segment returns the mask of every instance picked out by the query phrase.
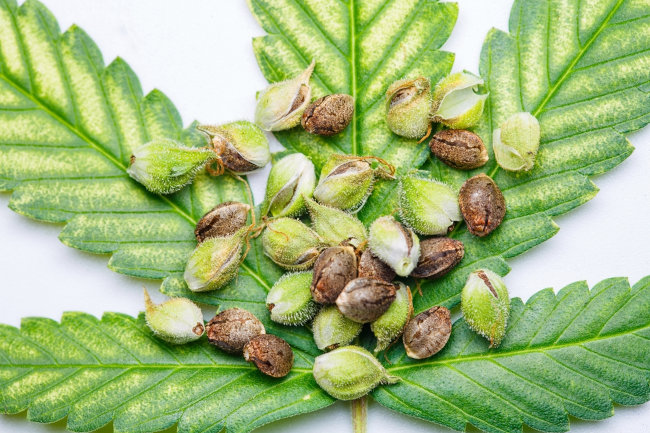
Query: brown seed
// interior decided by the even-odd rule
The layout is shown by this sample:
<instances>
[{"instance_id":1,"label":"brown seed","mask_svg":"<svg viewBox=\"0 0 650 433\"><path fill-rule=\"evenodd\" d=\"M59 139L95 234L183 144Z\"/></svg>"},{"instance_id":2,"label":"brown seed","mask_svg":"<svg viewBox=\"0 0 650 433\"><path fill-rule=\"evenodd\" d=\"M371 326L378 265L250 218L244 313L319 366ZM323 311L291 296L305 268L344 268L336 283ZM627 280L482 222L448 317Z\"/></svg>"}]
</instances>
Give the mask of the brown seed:
<instances>
[{"instance_id":1,"label":"brown seed","mask_svg":"<svg viewBox=\"0 0 650 433\"><path fill-rule=\"evenodd\" d=\"M467 180L460 189L459 198L459 203L461 212L470 232L475 235L481 237L486 236L498 227L501 223L505 215L506 209L505 200L499 188L493 180L484 174L479 174Z\"/></svg>"},{"instance_id":2,"label":"brown seed","mask_svg":"<svg viewBox=\"0 0 650 433\"><path fill-rule=\"evenodd\" d=\"M304 129L313 134L328 136L337 134L345 129L350 122L352 118L354 110L354 100L350 95L344 94L335 94L322 97L310 104L305 110L302 116L301 123Z\"/></svg>"},{"instance_id":3,"label":"brown seed","mask_svg":"<svg viewBox=\"0 0 650 433\"><path fill-rule=\"evenodd\" d=\"M196 225L195 232L196 239L200 243L209 238L228 236L233 234L238 230L246 225L248 214L250 207L248 204L230 201L219 204L201 218Z\"/></svg>"},{"instance_id":4,"label":"brown seed","mask_svg":"<svg viewBox=\"0 0 650 433\"><path fill-rule=\"evenodd\" d=\"M437 278L443 276L456 266L462 259L464 255L464 247L463 243L457 240L445 237L435 237L420 241L420 258L417 266L410 275L415 278Z\"/></svg>"},{"instance_id":5,"label":"brown seed","mask_svg":"<svg viewBox=\"0 0 650 433\"><path fill-rule=\"evenodd\" d=\"M467 130L452 130L443 130L435 134L429 144L432 153L446 164L456 169L467 170L477 168L482 166L488 161L489 157L487 151L483 142L479 136Z\"/></svg>"},{"instance_id":6,"label":"brown seed","mask_svg":"<svg viewBox=\"0 0 650 433\"><path fill-rule=\"evenodd\" d=\"M403 333L403 342L408 356L414 359L423 359L431 356L440 351L446 344L450 336L452 327L450 315L450 311L446 308L441 306L435 306L415 316L407 324Z\"/></svg>"},{"instance_id":7,"label":"brown seed","mask_svg":"<svg viewBox=\"0 0 650 433\"><path fill-rule=\"evenodd\" d=\"M351 246L338 246L327 248L321 252L314 265L312 282L311 287L312 298L317 302L323 304L333 304L348 282L357 277L357 257L354 250Z\"/></svg>"},{"instance_id":8,"label":"brown seed","mask_svg":"<svg viewBox=\"0 0 650 433\"><path fill-rule=\"evenodd\" d=\"M209 342L223 350L230 353L241 353L245 345L253 338L259 335L265 334L265 329L262 323L251 313L245 310L237 308L230 308L218 314L208 322L206 329Z\"/></svg>"},{"instance_id":9,"label":"brown seed","mask_svg":"<svg viewBox=\"0 0 650 433\"><path fill-rule=\"evenodd\" d=\"M382 261L372 253L369 248L363 252L359 261L358 273L358 277L372 278L391 283L395 279L396 275L395 271L388 265Z\"/></svg>"},{"instance_id":10,"label":"brown seed","mask_svg":"<svg viewBox=\"0 0 650 433\"><path fill-rule=\"evenodd\" d=\"M274 335L268 334L256 336L243 347L243 355L245 360L249 362L253 362L260 371L265 374L272 377L278 378L286 376L292 368L294 357L291 347L285 340Z\"/></svg>"},{"instance_id":11,"label":"brown seed","mask_svg":"<svg viewBox=\"0 0 650 433\"><path fill-rule=\"evenodd\" d=\"M236 173L245 173L254 171L260 168L260 167L244 158L234 146L224 137L219 135L215 135L212 140L214 150L219 157L224 166L228 169Z\"/></svg>"},{"instance_id":12,"label":"brown seed","mask_svg":"<svg viewBox=\"0 0 650 433\"><path fill-rule=\"evenodd\" d=\"M395 299L396 295L395 285L387 282L370 278L356 278L348 283L336 300L336 304L340 312L349 319L358 323L368 323L376 320L387 310Z\"/></svg>"}]
</instances>

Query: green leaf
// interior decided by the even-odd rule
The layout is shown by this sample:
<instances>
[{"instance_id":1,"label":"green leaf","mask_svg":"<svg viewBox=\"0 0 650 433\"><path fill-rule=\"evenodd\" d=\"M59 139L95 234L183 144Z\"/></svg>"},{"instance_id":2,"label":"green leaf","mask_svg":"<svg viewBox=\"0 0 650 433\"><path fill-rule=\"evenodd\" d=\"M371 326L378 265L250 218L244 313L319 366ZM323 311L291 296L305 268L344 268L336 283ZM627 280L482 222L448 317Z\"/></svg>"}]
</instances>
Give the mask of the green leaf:
<instances>
[{"instance_id":1,"label":"green leaf","mask_svg":"<svg viewBox=\"0 0 650 433\"><path fill-rule=\"evenodd\" d=\"M22 321L21 330L0 324L0 392L2 413L18 413L27 409L27 418L32 421L48 423L67 417L67 428L73 431L93 431L113 421L114 431L131 433L159 431L177 424L179 433L206 432L247 432L274 420L319 409L332 403L333 399L317 386L311 372L314 357L294 348L295 363L291 373L283 379L274 379L263 375L239 356L227 355L208 343L205 337L195 343L179 346L170 345L155 338L141 316L137 319L121 314L107 312L101 320L83 313L65 313L60 323L44 318L27 318Z\"/></svg>"},{"instance_id":2,"label":"green leaf","mask_svg":"<svg viewBox=\"0 0 650 433\"><path fill-rule=\"evenodd\" d=\"M542 290L528 300L525 306L519 298L512 299L510 323L505 338L498 349L489 349L487 340L472 332L462 318L454 324L450 340L442 351L430 359L417 361L406 358L403 348L395 349L390 355L393 365L386 365L390 373L403 379L397 385L380 387L372 394L378 402L397 411L463 431L468 423L490 433L521 432L523 424L544 432L563 432L569 429L568 415L587 420L599 420L614 415L613 403L636 406L650 399L650 277L646 277L631 288L626 278L604 280L589 290L585 282L571 284L555 294L551 289Z\"/></svg>"},{"instance_id":3,"label":"green leaf","mask_svg":"<svg viewBox=\"0 0 650 433\"><path fill-rule=\"evenodd\" d=\"M170 196L159 196L148 193L125 173L132 149L156 137L171 137L192 145L204 145L204 141L192 127L184 131L179 115L169 100L157 89L143 97L137 78L123 60L117 59L105 68L99 50L84 32L74 25L62 35L54 18L46 8L36 1L28 0L19 9L14 0L1 0L0 5L0 136L0 190L13 190L9 206L16 212L42 221L67 223L60 235L61 241L70 246L94 253L111 253L110 267L118 272L143 278L163 278L184 268L186 258L195 245L193 232L196 220L218 202L243 196L243 186L229 177L215 179L201 174L192 186Z\"/></svg>"},{"instance_id":4,"label":"green leaf","mask_svg":"<svg viewBox=\"0 0 650 433\"><path fill-rule=\"evenodd\" d=\"M424 296L414 298L416 312L434 305L455 306L460 300L459 294L470 271L486 266L503 275L510 269L504 260L520 254L554 235L558 229L552 218L569 211L593 198L599 190L589 178L610 170L628 157L634 150L624 135L646 125L650 119L650 19L647 2L634 0L602 1L516 0L510 18L510 34L494 29L487 36L481 56L480 70L490 94L482 124L478 129L490 152L490 162L481 170L491 175L503 191L507 206L506 218L498 229L486 238L473 237L462 224L451 234L465 243L467 254L458 268L441 280L422 285ZM520 111L532 112L539 120L542 134L541 144L534 169L529 172L516 174L498 168L492 153L492 133L509 115ZM451 169L433 157L424 167L435 177L459 187L466 178L479 172L465 173Z\"/></svg>"},{"instance_id":5,"label":"green leaf","mask_svg":"<svg viewBox=\"0 0 650 433\"><path fill-rule=\"evenodd\" d=\"M331 153L363 155L372 155L386 159L403 172L425 163L428 152L426 143L420 144L393 134L385 124L385 91L391 82L409 76L426 76L434 84L450 72L454 57L451 53L438 50L450 35L456 20L458 11L455 3L441 3L429 0L248 0L252 11L268 35L254 39L253 48L263 75L271 82L284 80L305 69L312 60L317 63L311 80L314 98L334 93L350 94L355 98L355 112L351 123L345 131L333 137L322 137L309 134L300 128L274 133L279 141L290 151L303 153L311 158L318 171ZM395 186L390 183L380 182L366 208L380 205Z\"/></svg>"},{"instance_id":6,"label":"green leaf","mask_svg":"<svg viewBox=\"0 0 650 433\"><path fill-rule=\"evenodd\" d=\"M149 193L125 173L133 147L158 137L172 137L189 145L202 146L206 144L193 128L183 129L180 117L171 103L160 91L154 91L143 97L138 80L125 62L118 58L105 68L99 50L82 30L74 26L62 35L51 13L38 1L28 0L19 8L13 0L0 0L0 190L13 190L9 206L15 211L42 221L65 223L59 239L67 245L92 253L112 254L108 266L117 272L141 278L165 279L162 291L172 295L188 292L181 276L188 256L195 246L194 228L199 218L216 204L229 200L246 201L244 185L228 175L215 178L201 173L190 186L171 196L160 196ZM280 270L263 255L256 241L237 279L226 289L210 296L190 294L192 298L225 308L236 305L250 310L262 320L269 331L284 338L309 358L318 352L308 329L281 326L271 322L265 304L266 292L280 275ZM330 403L331 399L321 396L313 402L289 404L274 397L276 384L265 380L256 390L268 400L255 414L248 408L235 413L249 416L250 426L243 421L223 421L234 431L246 431L271 420L314 409ZM75 370L43 370L37 375L62 378L72 371L81 382L87 374L96 374L98 379L89 386L99 386L104 377L131 371L123 365L109 370L89 369L82 365ZM308 394L315 390L313 382L304 378L292 381L287 391ZM160 380L177 370L164 365L144 371L153 373L148 380ZM187 409L178 407L150 426L174 423ZM36 420L60 419L76 401L71 400L55 412ZM42 391L39 387L14 406L17 410ZM201 424L200 414L189 411L185 422ZM216 400L227 398L225 389L213 395ZM236 388L253 390L245 379ZM213 369L204 374L216 376L212 382L221 380ZM199 375L206 370L199 365L192 373ZM125 419L125 423L139 419L134 415ZM160 351L154 343L149 341L152 350ZM186 374L191 371L183 368L177 372Z\"/></svg>"}]
</instances>

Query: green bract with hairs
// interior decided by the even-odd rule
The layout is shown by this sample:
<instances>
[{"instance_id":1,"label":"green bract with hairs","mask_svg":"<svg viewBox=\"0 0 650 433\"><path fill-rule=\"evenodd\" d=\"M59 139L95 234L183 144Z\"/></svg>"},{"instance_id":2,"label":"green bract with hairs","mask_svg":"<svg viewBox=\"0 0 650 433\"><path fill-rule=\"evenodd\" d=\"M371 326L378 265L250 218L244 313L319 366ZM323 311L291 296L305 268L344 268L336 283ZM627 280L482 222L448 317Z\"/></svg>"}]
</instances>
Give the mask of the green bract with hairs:
<instances>
[{"instance_id":1,"label":"green bract with hairs","mask_svg":"<svg viewBox=\"0 0 650 433\"><path fill-rule=\"evenodd\" d=\"M444 235L455 222L463 220L459 207L457 194L450 186L435 180L429 180L411 176L402 178L399 185L399 196L400 216L402 221L418 233L424 235Z\"/></svg>"},{"instance_id":2,"label":"green bract with hairs","mask_svg":"<svg viewBox=\"0 0 650 433\"><path fill-rule=\"evenodd\" d=\"M262 235L262 242L265 254L278 265L285 269L294 271L303 270L310 268L318 257L321 248L324 244L320 237L311 229L299 220L284 217L269 221Z\"/></svg>"},{"instance_id":3,"label":"green bract with hairs","mask_svg":"<svg viewBox=\"0 0 650 433\"><path fill-rule=\"evenodd\" d=\"M317 304L313 301L310 290L313 274L312 272L297 272L284 274L272 287L267 296L266 303L271 315L271 320L286 325L301 325L312 319L318 310Z\"/></svg>"},{"instance_id":4,"label":"green bract with hairs","mask_svg":"<svg viewBox=\"0 0 650 433\"><path fill-rule=\"evenodd\" d=\"M209 238L199 244L190 255L185 269L184 278L190 290L196 292L210 291L222 288L234 278L237 274L243 251L243 240L248 228L242 228L234 234L229 236Z\"/></svg>"},{"instance_id":5,"label":"green bract with hairs","mask_svg":"<svg viewBox=\"0 0 650 433\"><path fill-rule=\"evenodd\" d=\"M332 396L340 400L354 400L365 395L380 384L396 384L400 379L395 376L391 376L376 358L369 351L357 346L345 346L316 357L313 369L314 377L319 386Z\"/></svg>"},{"instance_id":6,"label":"green bract with hairs","mask_svg":"<svg viewBox=\"0 0 650 433\"><path fill-rule=\"evenodd\" d=\"M312 325L313 338L317 346L320 350L331 350L351 343L361 332L363 324L355 322L345 317L334 304L323 307L314 318Z\"/></svg>"},{"instance_id":7,"label":"green bract with hairs","mask_svg":"<svg viewBox=\"0 0 650 433\"><path fill-rule=\"evenodd\" d=\"M331 156L321 170L321 175L318 184L313 193L314 197L319 203L351 212L356 212L362 208L372 190L374 179L374 172L369 162L353 156L335 154Z\"/></svg>"},{"instance_id":8,"label":"green bract with hairs","mask_svg":"<svg viewBox=\"0 0 650 433\"><path fill-rule=\"evenodd\" d=\"M285 81L272 84L259 94L255 114L255 123L261 128L267 131L279 131L291 128L299 124L304 111L309 104L311 99L311 87L309 83L310 78L316 63L313 61L304 71L294 78Z\"/></svg>"},{"instance_id":9,"label":"green bract with hairs","mask_svg":"<svg viewBox=\"0 0 650 433\"><path fill-rule=\"evenodd\" d=\"M499 346L506 332L510 308L510 300L507 288L499 275L487 269L479 269L470 274L461 294L461 307L465 320L472 329L490 341L490 348Z\"/></svg>"},{"instance_id":10,"label":"green bract with hairs","mask_svg":"<svg viewBox=\"0 0 650 433\"><path fill-rule=\"evenodd\" d=\"M300 153L295 153L286 156L273 164L267 181L265 197L262 207L262 216L270 213L272 217L293 216L298 216L304 212L305 208L304 197L312 197L316 181L314 165L307 157Z\"/></svg>"},{"instance_id":11,"label":"green bract with hairs","mask_svg":"<svg viewBox=\"0 0 650 433\"><path fill-rule=\"evenodd\" d=\"M224 167L236 174L246 174L259 170L268 164L271 159L268 141L261 129L251 122L242 120L229 123L218 126L203 125L196 128L206 134L215 152L219 157Z\"/></svg>"},{"instance_id":12,"label":"green bract with hairs","mask_svg":"<svg viewBox=\"0 0 650 433\"><path fill-rule=\"evenodd\" d=\"M475 126L481 118L488 93L480 93L480 88L484 83L482 78L465 71L451 74L441 80L436 86L433 94L432 117L433 121L442 123L452 129L466 129Z\"/></svg>"},{"instance_id":13,"label":"green bract with hairs","mask_svg":"<svg viewBox=\"0 0 650 433\"><path fill-rule=\"evenodd\" d=\"M210 161L217 157L213 151L208 149L187 147L171 139L158 139L149 142L135 149L131 157L127 173L151 192L161 194L170 194L181 189L192 181L197 173Z\"/></svg>"},{"instance_id":14,"label":"green bract with hairs","mask_svg":"<svg viewBox=\"0 0 650 433\"><path fill-rule=\"evenodd\" d=\"M365 227L359 219L341 210L319 204L312 199L306 198L306 204L312 223L312 227L321 238L330 245L338 245L342 242L346 241L353 246L358 246L367 239L367 232Z\"/></svg>"}]
</instances>

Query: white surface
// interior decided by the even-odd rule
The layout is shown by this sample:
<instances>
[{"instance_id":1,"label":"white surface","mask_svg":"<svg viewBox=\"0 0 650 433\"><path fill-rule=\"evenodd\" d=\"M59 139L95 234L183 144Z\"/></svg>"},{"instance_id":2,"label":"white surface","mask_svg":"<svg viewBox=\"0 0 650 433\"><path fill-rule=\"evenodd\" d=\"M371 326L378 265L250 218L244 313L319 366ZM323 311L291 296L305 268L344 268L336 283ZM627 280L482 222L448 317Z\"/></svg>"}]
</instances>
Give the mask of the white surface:
<instances>
[{"instance_id":1,"label":"white surface","mask_svg":"<svg viewBox=\"0 0 650 433\"><path fill-rule=\"evenodd\" d=\"M265 82L256 64L251 46L251 37L264 34L249 12L244 1L78 0L43 0L58 19L63 30L75 23L86 30L99 46L107 64L118 54L129 63L139 77L145 93L155 87L164 91L176 105L187 124L193 119L217 123L243 118L252 120L255 91L265 87ZM650 128L629 138L638 149L618 168L595 180L602 191L591 202L556 220L562 229L554 238L509 262L514 270L505 278L511 293L524 299L546 286L558 289L574 281L585 279L591 284L612 276L628 276L633 283L650 272L650 225L645 221L650 211ZM162 299L155 282L135 280L112 272L105 267L108 257L90 255L64 246L56 238L62 226L37 223L11 212L7 207L9 194L0 194L0 261L1 281L0 322L18 326L23 316L45 316L58 320L64 311L85 311L99 316L105 311L117 311L135 315L142 309L142 285L146 285L157 299ZM506 29L511 0L459 0L460 12L458 23L445 49L457 53L455 70L465 69L477 71L479 54L483 39L490 27ZM279 422L258 430L265 433L351 432L350 416L347 404L339 403L322 411ZM572 419L572 433L647 433L650 429L650 404L634 408L616 407L616 416L602 422L583 422ZM375 433L447 432L451 430L393 413L371 402L367 431ZM23 415L0 417L0 433L59 433L65 431L65 421L50 425L29 424ZM251 177L257 199L262 197L266 172Z\"/></svg>"}]
</instances>

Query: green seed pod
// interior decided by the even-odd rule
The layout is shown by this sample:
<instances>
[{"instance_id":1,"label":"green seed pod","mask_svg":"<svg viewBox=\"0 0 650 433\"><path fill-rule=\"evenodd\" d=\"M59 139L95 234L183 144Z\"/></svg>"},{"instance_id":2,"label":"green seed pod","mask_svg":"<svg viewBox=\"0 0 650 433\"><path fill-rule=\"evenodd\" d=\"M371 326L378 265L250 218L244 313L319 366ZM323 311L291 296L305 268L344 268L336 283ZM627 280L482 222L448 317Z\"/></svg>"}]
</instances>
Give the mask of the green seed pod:
<instances>
[{"instance_id":1,"label":"green seed pod","mask_svg":"<svg viewBox=\"0 0 650 433\"><path fill-rule=\"evenodd\" d=\"M412 296L409 287L400 282L398 286L395 299L387 311L375 321L371 325L371 330L377 339L377 345L373 352L377 353L385 349L396 339L401 335L413 312Z\"/></svg>"},{"instance_id":2,"label":"green seed pod","mask_svg":"<svg viewBox=\"0 0 650 433\"><path fill-rule=\"evenodd\" d=\"M509 315L510 303L508 291L502 279L495 273L486 269L481 269L471 273L461 293L461 308L466 322L472 329L490 341L490 347L498 347L505 334Z\"/></svg>"},{"instance_id":3,"label":"green seed pod","mask_svg":"<svg viewBox=\"0 0 650 433\"><path fill-rule=\"evenodd\" d=\"M314 197L319 203L354 213L361 209L372 191L374 179L374 172L369 162L355 157L343 155L331 155L321 171L320 180L314 192Z\"/></svg>"},{"instance_id":4,"label":"green seed pod","mask_svg":"<svg viewBox=\"0 0 650 433\"><path fill-rule=\"evenodd\" d=\"M381 384L396 384L400 379L395 376L391 376L376 358L369 351L357 346L346 346L316 357L313 368L314 377L319 386L333 397L342 400L354 400L367 394L377 386Z\"/></svg>"},{"instance_id":5,"label":"green seed pod","mask_svg":"<svg viewBox=\"0 0 650 433\"><path fill-rule=\"evenodd\" d=\"M271 159L268 140L259 127L248 121L238 121L218 126L202 125L196 128L207 135L215 152L225 167L236 174L246 174L261 169L269 163Z\"/></svg>"},{"instance_id":6,"label":"green seed pod","mask_svg":"<svg viewBox=\"0 0 650 433\"><path fill-rule=\"evenodd\" d=\"M365 226L358 218L338 209L319 204L313 200L306 198L305 201L312 223L312 227L317 234L327 243L331 245L338 245L345 241L351 245L356 247L367 239L367 234Z\"/></svg>"},{"instance_id":7,"label":"green seed pod","mask_svg":"<svg viewBox=\"0 0 650 433\"><path fill-rule=\"evenodd\" d=\"M185 298L173 298L161 304L156 305L152 302L146 289L144 290L145 306L145 319L148 326L158 338L173 344L183 344L197 340L204 334L204 324L202 312L194 303Z\"/></svg>"},{"instance_id":8,"label":"green seed pod","mask_svg":"<svg viewBox=\"0 0 650 433\"><path fill-rule=\"evenodd\" d=\"M262 216L270 213L273 217L290 216L298 216L304 212L305 208L304 197L312 197L316 181L314 165L307 157L300 153L295 153L284 157L274 164L270 172L267 183L264 203L262 205Z\"/></svg>"},{"instance_id":9,"label":"green seed pod","mask_svg":"<svg viewBox=\"0 0 650 433\"><path fill-rule=\"evenodd\" d=\"M284 217L270 221L264 231L262 237L263 248L266 255L278 265L284 269L296 271L310 268L318 257L320 250L323 245L322 241L316 233L299 220Z\"/></svg>"},{"instance_id":10,"label":"green seed pod","mask_svg":"<svg viewBox=\"0 0 650 433\"><path fill-rule=\"evenodd\" d=\"M427 132L430 125L430 113L432 101L431 92L431 85L429 79L424 77L420 77L413 80L400 80L393 83L388 89L386 93L386 121L388 126L395 134L409 138L414 138L418 139L424 136Z\"/></svg>"},{"instance_id":11,"label":"green seed pod","mask_svg":"<svg viewBox=\"0 0 650 433\"><path fill-rule=\"evenodd\" d=\"M243 250L243 239L247 229L243 228L229 236L209 238L198 244L190 256L185 269L184 277L189 289L195 292L200 292L220 289L232 280L237 274Z\"/></svg>"},{"instance_id":12,"label":"green seed pod","mask_svg":"<svg viewBox=\"0 0 650 433\"><path fill-rule=\"evenodd\" d=\"M320 350L331 350L348 344L358 336L362 329L363 324L354 322L341 314L335 305L329 305L322 308L315 317L312 324L312 330L315 343Z\"/></svg>"},{"instance_id":13,"label":"green seed pod","mask_svg":"<svg viewBox=\"0 0 650 433\"><path fill-rule=\"evenodd\" d=\"M312 299L310 288L313 276L312 272L298 272L296 273L287 273L277 280L269 292L266 299L266 304L271 316L271 320L286 325L302 325L311 320L318 310L318 306Z\"/></svg>"},{"instance_id":14,"label":"green seed pod","mask_svg":"<svg viewBox=\"0 0 650 433\"><path fill-rule=\"evenodd\" d=\"M503 123L499 129L495 129L493 133L493 148L498 165L504 169L510 171L527 171L533 168L536 156L540 143L540 128L538 120L528 112L520 112L511 116Z\"/></svg>"},{"instance_id":15,"label":"green seed pod","mask_svg":"<svg viewBox=\"0 0 650 433\"><path fill-rule=\"evenodd\" d=\"M151 192L159 194L170 194L179 190L192 181L197 173L210 161L216 158L216 154L212 150L188 147L169 139L158 139L136 148L131 156L127 173Z\"/></svg>"},{"instance_id":16,"label":"green seed pod","mask_svg":"<svg viewBox=\"0 0 650 433\"><path fill-rule=\"evenodd\" d=\"M259 93L255 114L255 123L264 130L269 131L277 131L289 129L296 126L300 123L302 115L305 110L310 103L311 97L311 88L309 84L310 77L315 66L314 60L304 71L294 78L285 81L272 84L264 90Z\"/></svg>"},{"instance_id":17,"label":"green seed pod","mask_svg":"<svg viewBox=\"0 0 650 433\"><path fill-rule=\"evenodd\" d=\"M454 222L462 220L462 216L459 207L457 194L452 188L445 184L434 180L428 180L415 177L405 177L400 180L399 189L400 218L416 232L423 235L442 235L447 233Z\"/></svg>"},{"instance_id":18,"label":"green seed pod","mask_svg":"<svg viewBox=\"0 0 650 433\"><path fill-rule=\"evenodd\" d=\"M459 72L451 74L444 78L437 84L433 94L432 117L433 121L441 123L453 129L466 129L475 126L481 118L488 93L480 93L480 89L484 82L482 78L468 72Z\"/></svg>"},{"instance_id":19,"label":"green seed pod","mask_svg":"<svg viewBox=\"0 0 650 433\"><path fill-rule=\"evenodd\" d=\"M374 255L390 266L400 276L408 276L418 263L420 252L420 246L418 237L412 230L405 227L394 219L392 216L384 216L377 219L370 227L369 244L370 248Z\"/></svg>"}]
</instances>

